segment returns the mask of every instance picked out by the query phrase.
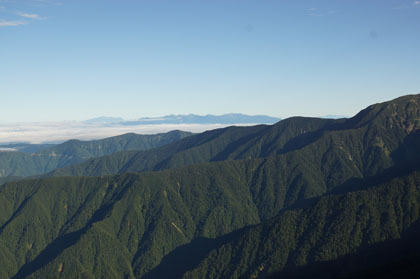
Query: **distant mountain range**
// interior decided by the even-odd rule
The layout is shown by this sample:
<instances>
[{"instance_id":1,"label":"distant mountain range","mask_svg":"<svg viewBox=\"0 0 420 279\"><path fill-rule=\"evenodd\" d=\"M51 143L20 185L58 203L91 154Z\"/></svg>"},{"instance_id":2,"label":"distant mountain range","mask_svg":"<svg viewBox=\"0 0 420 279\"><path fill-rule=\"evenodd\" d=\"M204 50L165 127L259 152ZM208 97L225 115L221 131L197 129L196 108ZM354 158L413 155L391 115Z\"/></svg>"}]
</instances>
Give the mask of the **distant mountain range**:
<instances>
[{"instance_id":1,"label":"distant mountain range","mask_svg":"<svg viewBox=\"0 0 420 279\"><path fill-rule=\"evenodd\" d=\"M147 117L134 120L129 120L127 121L121 118L109 117L100 117L87 120L83 123L94 124L109 124L132 125L145 125L168 124L274 124L282 119L264 115L256 115L252 116L238 113L229 113L231 114L217 115L197 115L193 114L183 115L168 115L160 117L152 118Z\"/></svg>"}]
</instances>

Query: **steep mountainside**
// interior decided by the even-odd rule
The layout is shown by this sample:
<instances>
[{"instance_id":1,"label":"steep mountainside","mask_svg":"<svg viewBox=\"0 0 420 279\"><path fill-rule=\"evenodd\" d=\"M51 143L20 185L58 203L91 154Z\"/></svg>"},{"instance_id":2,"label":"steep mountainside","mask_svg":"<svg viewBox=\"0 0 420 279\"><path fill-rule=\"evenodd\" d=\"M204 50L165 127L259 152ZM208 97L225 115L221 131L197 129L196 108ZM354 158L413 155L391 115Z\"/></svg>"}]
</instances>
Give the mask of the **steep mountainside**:
<instances>
[{"instance_id":1,"label":"steep mountainside","mask_svg":"<svg viewBox=\"0 0 420 279\"><path fill-rule=\"evenodd\" d=\"M0 278L277 278L307 278L308 274L322 278L375 275L387 264L393 266L417 261L420 250L416 245L406 245L416 238L420 215L420 95L403 97L387 103L373 105L349 120L332 120L293 118L274 125L243 128L233 127L192 136L157 149L143 152L123 152L97 160L89 165L86 173L121 172L121 174L97 177L53 177L6 183L0 187ZM164 170L138 173L126 172L128 162L139 165L139 158L151 160L141 165Z\"/></svg>"},{"instance_id":2,"label":"steep mountainside","mask_svg":"<svg viewBox=\"0 0 420 279\"><path fill-rule=\"evenodd\" d=\"M51 175L82 175L91 176L122 173L128 171L143 171L158 170L185 166L203 162L257 158L266 158L272 156L281 156L291 164L298 165L302 163L307 166L314 181L326 180L326 187L350 177L363 177L375 174L394 165L397 159L395 151L406 140L408 135L420 128L419 95L412 95L399 98L393 101L375 105L369 107L350 119L334 120L299 118L286 119L272 126L234 127L206 132L151 151L141 152L122 152L108 156L90 160L82 164L55 171ZM319 174L311 170L319 170Z\"/></svg>"},{"instance_id":3,"label":"steep mountainside","mask_svg":"<svg viewBox=\"0 0 420 279\"><path fill-rule=\"evenodd\" d=\"M0 246L2 246L4 267L2 270L7 278L17 273L16 278L23 278L33 273L32 278L39 278L56 273L62 262L64 266L61 278L74 278L75 273L80 274L86 273L87 278L100 277L106 273L108 278L121 278L121 274L138 277L149 271L159 263L162 257L180 245L185 244L198 237L213 237L220 236L247 225L260 223L260 216L269 215L271 208L280 208L270 196L265 195L253 196L258 192L250 189L246 177L252 169L247 169L241 164L223 163L213 164L163 172L136 174L125 174L121 176L97 178L53 178L5 184L0 189L0 203L2 207L0 222ZM111 256L115 259L110 262L107 257ZM271 206L260 206L270 202Z\"/></svg>"},{"instance_id":4,"label":"steep mountainside","mask_svg":"<svg viewBox=\"0 0 420 279\"><path fill-rule=\"evenodd\" d=\"M368 270L406 261L406 267L414 267L420 255L420 245L412 230L419 233L420 185L420 172L414 172L409 175L396 178L374 187L341 195L330 195L312 201L310 206L287 210L272 219L246 230L228 242L209 252L195 269L186 273L182 278L265 278L271 274L270 278L358 278L368 275ZM399 245L404 244L405 238L415 241L400 250ZM403 241L394 241L403 237ZM420 269L416 269L418 276Z\"/></svg>"},{"instance_id":5,"label":"steep mountainside","mask_svg":"<svg viewBox=\"0 0 420 279\"><path fill-rule=\"evenodd\" d=\"M71 278L86 271L87 279L107 273L114 274L116 279L124 272L138 278L149 272L158 265L164 256L178 247L201 237L210 238L219 237L248 225L256 224L273 217L283 209L325 193L324 182L315 183L304 175L305 169L297 170L295 165L290 165L279 156L273 158L221 162L193 166L176 170L95 178L53 178L5 184L0 190L0 202L2 206L0 222L0 241L8 263L8 277L18 272L17 278L24 278L33 273L32 278L43 278L62 265L68 267L61 273L61 278ZM115 262L100 261L110 256L115 257ZM81 262L69 260L82 258ZM120 266L121 262L126 263L125 267ZM124 253L116 255L112 251ZM15 258L16 262L9 260Z\"/></svg>"},{"instance_id":6,"label":"steep mountainside","mask_svg":"<svg viewBox=\"0 0 420 279\"><path fill-rule=\"evenodd\" d=\"M178 247L193 242L195 248L197 242L208 249L222 243L217 239L209 242L208 238L223 237L222 242L241 235L242 231L237 231L231 236L223 236L240 228L268 220L263 227L273 223L270 219L287 206L297 205L312 197L320 195L318 185L303 181L299 189L297 184L282 185L280 172L289 170L276 168L281 162L258 159L242 161L214 163L170 171L138 174L126 174L121 176L97 178L53 178L6 184L0 188L1 211L0 226L0 244L3 248L4 273L6 278L16 274L16 278L48 278L49 274L61 274L59 278L73 278L78 274L85 274L87 278L94 278L106 274L110 278L120 278L122 273L131 278L140 278L147 273L152 276L163 257ZM191 264L187 261L185 266L177 267L187 270ZM245 263L251 271L255 266ZM416 199L417 192L413 192L412 198ZM304 212L317 212L311 209ZM419 185L416 180L413 185ZM304 225L308 230L310 225Z\"/></svg>"},{"instance_id":7,"label":"steep mountainside","mask_svg":"<svg viewBox=\"0 0 420 279\"><path fill-rule=\"evenodd\" d=\"M144 152L122 152L99 158L89 160L82 164L54 171L52 175L81 175L92 176L121 173L128 171L142 171L159 170L207 162L240 159L260 158L281 153L286 145L290 140L306 133L324 129L342 121L311 118L295 117L280 122L271 126L263 125L248 127L231 127L204 132L156 149Z\"/></svg>"},{"instance_id":8,"label":"steep mountainside","mask_svg":"<svg viewBox=\"0 0 420 279\"><path fill-rule=\"evenodd\" d=\"M17 176L30 176L42 174L49 172L55 169L83 162L89 158L98 157L124 150L146 150L158 147L178 140L191 135L191 133L179 131L173 131L165 134L147 135L128 134L94 141L83 141L73 140L29 154L25 152L0 152L0 177Z\"/></svg>"}]
</instances>

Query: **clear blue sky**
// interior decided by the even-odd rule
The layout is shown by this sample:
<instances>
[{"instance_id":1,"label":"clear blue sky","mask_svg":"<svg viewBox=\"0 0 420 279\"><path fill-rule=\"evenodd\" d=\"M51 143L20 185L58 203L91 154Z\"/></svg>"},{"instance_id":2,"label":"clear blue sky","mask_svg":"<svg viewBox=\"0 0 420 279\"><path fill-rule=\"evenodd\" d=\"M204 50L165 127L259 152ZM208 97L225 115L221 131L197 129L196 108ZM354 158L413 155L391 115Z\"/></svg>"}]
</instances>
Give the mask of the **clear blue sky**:
<instances>
[{"instance_id":1,"label":"clear blue sky","mask_svg":"<svg viewBox=\"0 0 420 279\"><path fill-rule=\"evenodd\" d=\"M266 114L285 118L294 115L319 116L329 114L353 115L367 105L408 94L420 93L420 2L412 0L339 0L333 1L297 0L131 0L0 0L0 121L81 120L103 115L130 118L171 114L220 114L232 112L251 114Z\"/></svg>"}]
</instances>

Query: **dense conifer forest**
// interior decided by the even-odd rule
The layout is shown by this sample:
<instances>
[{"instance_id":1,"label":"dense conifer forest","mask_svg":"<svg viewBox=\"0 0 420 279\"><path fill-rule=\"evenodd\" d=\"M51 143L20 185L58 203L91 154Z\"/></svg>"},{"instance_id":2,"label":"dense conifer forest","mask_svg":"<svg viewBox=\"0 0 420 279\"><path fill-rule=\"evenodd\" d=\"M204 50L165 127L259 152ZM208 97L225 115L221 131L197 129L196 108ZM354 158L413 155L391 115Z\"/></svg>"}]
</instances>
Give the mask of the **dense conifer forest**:
<instances>
[{"instance_id":1,"label":"dense conifer forest","mask_svg":"<svg viewBox=\"0 0 420 279\"><path fill-rule=\"evenodd\" d=\"M420 258L420 211L420 95L409 95L387 102L370 106L350 119L324 119L296 117L283 120L273 125L261 125L246 127L231 127L193 134L176 131L166 134L150 136L128 135L92 142L73 141L39 150L36 154L21 152L0 152L0 164L4 172L0 193L0 278L254 278L413 278L420 273L417 263ZM44 161L42 154L56 154Z\"/></svg>"}]
</instances>

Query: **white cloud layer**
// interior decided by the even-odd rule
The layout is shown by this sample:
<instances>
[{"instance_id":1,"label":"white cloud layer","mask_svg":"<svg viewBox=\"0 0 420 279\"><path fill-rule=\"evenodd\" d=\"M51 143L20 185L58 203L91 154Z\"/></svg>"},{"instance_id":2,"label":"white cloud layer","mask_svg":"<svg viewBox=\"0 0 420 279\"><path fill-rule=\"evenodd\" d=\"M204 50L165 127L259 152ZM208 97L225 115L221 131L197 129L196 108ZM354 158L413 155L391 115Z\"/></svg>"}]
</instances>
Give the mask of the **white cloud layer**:
<instances>
[{"instance_id":1,"label":"white cloud layer","mask_svg":"<svg viewBox=\"0 0 420 279\"><path fill-rule=\"evenodd\" d=\"M182 130L197 133L209 130L226 127L233 125L215 124L172 124L150 125L127 126L119 125L89 124L78 122L49 122L45 123L0 123L0 144L20 142L27 142L35 144L44 143L52 143L63 142L70 139L89 140L100 139L127 133L148 134L152 134L168 132L174 130ZM247 126L247 124L240 124L240 126Z\"/></svg>"},{"instance_id":2,"label":"white cloud layer","mask_svg":"<svg viewBox=\"0 0 420 279\"><path fill-rule=\"evenodd\" d=\"M40 15L35 14L23 13L18 13L19 16L30 19L41 20L46 18L40 16Z\"/></svg>"},{"instance_id":3,"label":"white cloud layer","mask_svg":"<svg viewBox=\"0 0 420 279\"><path fill-rule=\"evenodd\" d=\"M28 22L22 21L9 21L0 19L0 27L4 27L17 26L26 24Z\"/></svg>"}]
</instances>

